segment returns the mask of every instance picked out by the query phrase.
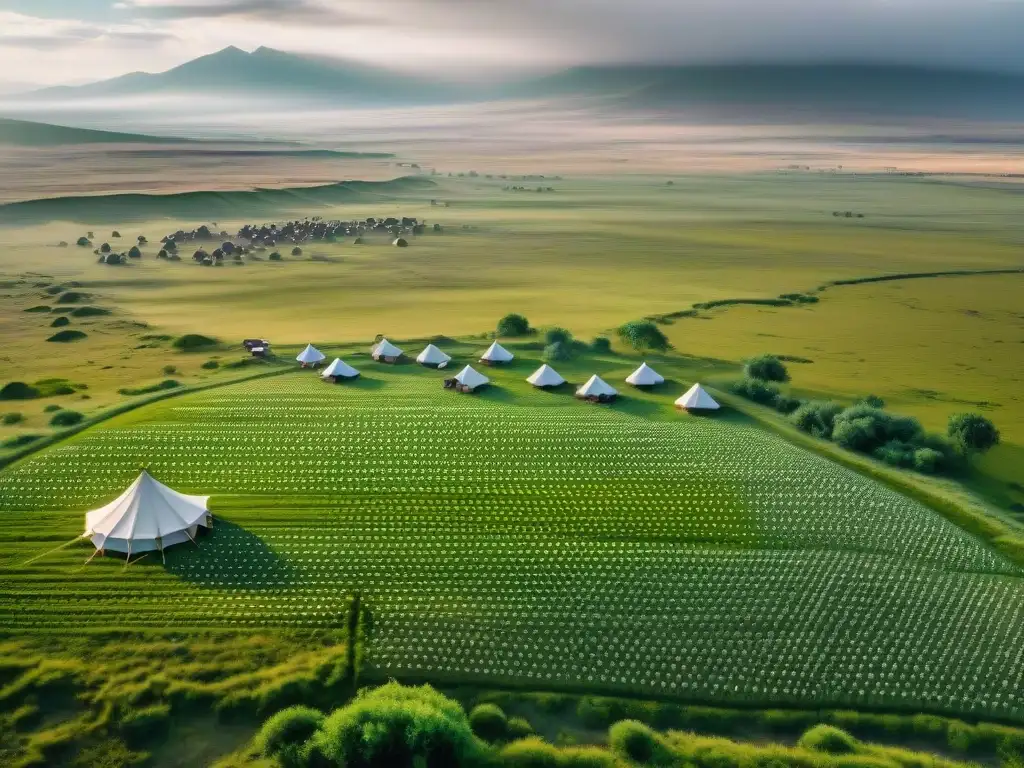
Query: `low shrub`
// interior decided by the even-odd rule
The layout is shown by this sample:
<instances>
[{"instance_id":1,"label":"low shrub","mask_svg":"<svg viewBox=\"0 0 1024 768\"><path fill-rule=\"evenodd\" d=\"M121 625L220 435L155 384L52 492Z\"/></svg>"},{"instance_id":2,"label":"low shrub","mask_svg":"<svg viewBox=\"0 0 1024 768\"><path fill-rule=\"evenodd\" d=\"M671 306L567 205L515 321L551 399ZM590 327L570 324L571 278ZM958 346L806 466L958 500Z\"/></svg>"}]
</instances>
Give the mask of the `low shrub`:
<instances>
[{"instance_id":1,"label":"low shrub","mask_svg":"<svg viewBox=\"0 0 1024 768\"><path fill-rule=\"evenodd\" d=\"M135 396L153 393L177 388L182 386L179 382L173 379L167 379L155 384L143 387L131 388L122 388L118 390L119 394L127 396Z\"/></svg>"},{"instance_id":2,"label":"low shrub","mask_svg":"<svg viewBox=\"0 0 1024 768\"><path fill-rule=\"evenodd\" d=\"M648 320L627 322L617 329L617 333L624 343L639 351L649 350L666 351L670 346L667 338L655 322Z\"/></svg>"},{"instance_id":3,"label":"low shrub","mask_svg":"<svg viewBox=\"0 0 1024 768\"><path fill-rule=\"evenodd\" d=\"M220 364L217 360L212 359L204 362L201 366L202 369L209 370L213 370L219 368Z\"/></svg>"},{"instance_id":4,"label":"low shrub","mask_svg":"<svg viewBox=\"0 0 1024 768\"><path fill-rule=\"evenodd\" d=\"M9 412L4 414L1 420L3 424L8 426L20 423L24 420L23 414L19 412Z\"/></svg>"},{"instance_id":5,"label":"low shrub","mask_svg":"<svg viewBox=\"0 0 1024 768\"><path fill-rule=\"evenodd\" d=\"M599 354L608 353L611 351L611 340L603 336L598 336L593 339L590 345L590 349L594 352Z\"/></svg>"},{"instance_id":6,"label":"low shrub","mask_svg":"<svg viewBox=\"0 0 1024 768\"><path fill-rule=\"evenodd\" d=\"M0 400L25 400L34 399L40 397L41 393L39 389L26 383L18 381L13 381L4 385L0 390Z\"/></svg>"},{"instance_id":7,"label":"low shrub","mask_svg":"<svg viewBox=\"0 0 1024 768\"><path fill-rule=\"evenodd\" d=\"M731 387L731 391L740 396L759 404L773 406L781 394L777 387L760 379L747 377L736 382Z\"/></svg>"},{"instance_id":8,"label":"low shrub","mask_svg":"<svg viewBox=\"0 0 1024 768\"><path fill-rule=\"evenodd\" d=\"M291 251L291 255L295 257L301 256L303 252L301 248L296 246Z\"/></svg>"},{"instance_id":9,"label":"low shrub","mask_svg":"<svg viewBox=\"0 0 1024 768\"><path fill-rule=\"evenodd\" d=\"M511 337L519 337L531 334L532 330L526 317L522 315L514 313L510 313L501 318L498 322L496 332L498 336Z\"/></svg>"},{"instance_id":10,"label":"low shrub","mask_svg":"<svg viewBox=\"0 0 1024 768\"><path fill-rule=\"evenodd\" d=\"M258 753L266 757L277 757L285 768L297 768L303 764L302 748L323 725L325 718L324 714L318 710L306 706L296 705L280 711L268 719L254 737L253 744Z\"/></svg>"},{"instance_id":11,"label":"low shrub","mask_svg":"<svg viewBox=\"0 0 1024 768\"><path fill-rule=\"evenodd\" d=\"M5 449L16 449L32 443L42 439L43 435L25 434L17 435L4 441L1 445Z\"/></svg>"},{"instance_id":12,"label":"low shrub","mask_svg":"<svg viewBox=\"0 0 1024 768\"><path fill-rule=\"evenodd\" d=\"M791 422L803 431L821 439L831 439L836 416L844 409L841 405L832 401L808 401L799 406L791 415Z\"/></svg>"},{"instance_id":13,"label":"low shrub","mask_svg":"<svg viewBox=\"0 0 1024 768\"><path fill-rule=\"evenodd\" d=\"M52 309L46 305L35 305L24 310L24 312L33 313L49 313Z\"/></svg>"},{"instance_id":14,"label":"low shrub","mask_svg":"<svg viewBox=\"0 0 1024 768\"><path fill-rule=\"evenodd\" d=\"M62 378L50 378L36 381L33 385L38 391L40 397L48 397L61 396L73 394L77 391L87 389L87 385L81 384L76 384Z\"/></svg>"},{"instance_id":15,"label":"low shrub","mask_svg":"<svg viewBox=\"0 0 1024 768\"><path fill-rule=\"evenodd\" d=\"M183 352L188 352L207 348L215 346L219 343L217 339L200 334L185 334L175 339L172 343L172 347Z\"/></svg>"},{"instance_id":16,"label":"low shrub","mask_svg":"<svg viewBox=\"0 0 1024 768\"><path fill-rule=\"evenodd\" d=\"M789 374L783 362L773 355L761 355L747 361L744 367L745 374L748 378L771 382L785 382L789 380Z\"/></svg>"},{"instance_id":17,"label":"low shrub","mask_svg":"<svg viewBox=\"0 0 1024 768\"><path fill-rule=\"evenodd\" d=\"M806 731L797 742L798 746L811 750L836 755L846 755L856 753L859 747L859 742L846 731L831 725L819 724Z\"/></svg>"},{"instance_id":18,"label":"low shrub","mask_svg":"<svg viewBox=\"0 0 1024 768\"><path fill-rule=\"evenodd\" d=\"M542 358L544 361L549 363L569 360L572 356L571 345L556 341L544 347Z\"/></svg>"},{"instance_id":19,"label":"low shrub","mask_svg":"<svg viewBox=\"0 0 1024 768\"><path fill-rule=\"evenodd\" d=\"M272 252L268 258L271 261L281 261L283 256L278 252Z\"/></svg>"},{"instance_id":20,"label":"low shrub","mask_svg":"<svg viewBox=\"0 0 1024 768\"><path fill-rule=\"evenodd\" d=\"M85 419L84 415L78 412L69 410L63 410L56 413L50 420L50 425L54 427L68 427L76 425L80 423Z\"/></svg>"},{"instance_id":21,"label":"low shrub","mask_svg":"<svg viewBox=\"0 0 1024 768\"><path fill-rule=\"evenodd\" d=\"M522 717L513 717L508 719L507 724L507 737L512 740L525 738L534 734L534 730L529 721Z\"/></svg>"},{"instance_id":22,"label":"low shrub","mask_svg":"<svg viewBox=\"0 0 1024 768\"><path fill-rule=\"evenodd\" d=\"M165 365L162 370L165 375L172 375L178 372L176 366L172 365Z\"/></svg>"},{"instance_id":23,"label":"low shrub","mask_svg":"<svg viewBox=\"0 0 1024 768\"><path fill-rule=\"evenodd\" d=\"M72 310L70 314L74 317L80 318L111 315L111 311L107 309L93 306L83 306Z\"/></svg>"},{"instance_id":24,"label":"low shrub","mask_svg":"<svg viewBox=\"0 0 1024 768\"><path fill-rule=\"evenodd\" d=\"M915 442L923 433L923 429L918 421L911 417L893 415L883 410L866 405L854 405L838 414L835 418L833 432L833 440L842 447L866 453L871 453L894 441L906 444Z\"/></svg>"},{"instance_id":25,"label":"low shrub","mask_svg":"<svg viewBox=\"0 0 1024 768\"><path fill-rule=\"evenodd\" d=\"M43 408L44 413L52 413L61 410L61 406L57 404L50 404Z\"/></svg>"},{"instance_id":26,"label":"low shrub","mask_svg":"<svg viewBox=\"0 0 1024 768\"><path fill-rule=\"evenodd\" d=\"M59 304L63 304L80 303L88 298L87 294L75 291L66 291L57 298L56 302Z\"/></svg>"},{"instance_id":27,"label":"low shrub","mask_svg":"<svg viewBox=\"0 0 1024 768\"><path fill-rule=\"evenodd\" d=\"M66 343L83 339L88 336L85 332L77 330L62 330L64 331L59 331L46 339L47 342Z\"/></svg>"},{"instance_id":28,"label":"low shrub","mask_svg":"<svg viewBox=\"0 0 1024 768\"><path fill-rule=\"evenodd\" d=\"M571 344L573 340L573 336L571 332L566 329L558 327L554 327L546 330L544 334L544 341L546 345L551 345L557 343L567 346Z\"/></svg>"},{"instance_id":29,"label":"low shrub","mask_svg":"<svg viewBox=\"0 0 1024 768\"><path fill-rule=\"evenodd\" d=\"M494 703L484 703L476 706L469 712L469 720L473 733L480 738L490 742L502 740L508 736L508 720L503 710Z\"/></svg>"},{"instance_id":30,"label":"low shrub","mask_svg":"<svg viewBox=\"0 0 1024 768\"><path fill-rule=\"evenodd\" d=\"M970 455L986 452L999 443L1000 439L1000 433L993 423L984 416L974 413L958 413L951 416L948 423L947 432L948 436L964 455Z\"/></svg>"},{"instance_id":31,"label":"low shrub","mask_svg":"<svg viewBox=\"0 0 1024 768\"><path fill-rule=\"evenodd\" d=\"M51 327L63 327L69 325L71 321L67 316L60 316L52 320L50 324Z\"/></svg>"},{"instance_id":32,"label":"low shrub","mask_svg":"<svg viewBox=\"0 0 1024 768\"><path fill-rule=\"evenodd\" d=\"M166 704L156 704L140 709L130 709L123 715L119 724L119 729L130 744L139 744L164 735L169 728L171 707Z\"/></svg>"}]
</instances>

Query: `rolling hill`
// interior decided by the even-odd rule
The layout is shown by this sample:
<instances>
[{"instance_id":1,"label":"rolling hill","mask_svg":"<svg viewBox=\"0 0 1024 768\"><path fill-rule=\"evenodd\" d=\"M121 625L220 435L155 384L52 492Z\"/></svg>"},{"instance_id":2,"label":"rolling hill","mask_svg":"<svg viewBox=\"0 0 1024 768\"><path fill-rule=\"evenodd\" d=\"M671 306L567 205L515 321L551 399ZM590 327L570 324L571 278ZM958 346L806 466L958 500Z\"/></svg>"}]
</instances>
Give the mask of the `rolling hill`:
<instances>
[{"instance_id":1,"label":"rolling hill","mask_svg":"<svg viewBox=\"0 0 1024 768\"><path fill-rule=\"evenodd\" d=\"M157 144L175 144L192 143L190 139L88 129L5 118L0 118L0 143L21 146L52 146L78 144L113 144L134 143Z\"/></svg>"},{"instance_id":2,"label":"rolling hill","mask_svg":"<svg viewBox=\"0 0 1024 768\"><path fill-rule=\"evenodd\" d=\"M230 46L217 52L194 59L169 70L157 73L133 72L112 79L79 86L61 86L33 92L29 99L76 99L165 94L249 94L265 98L296 97L314 97L364 103L413 103L453 97L452 89L434 82L331 58L295 54L264 47L249 52Z\"/></svg>"}]
</instances>

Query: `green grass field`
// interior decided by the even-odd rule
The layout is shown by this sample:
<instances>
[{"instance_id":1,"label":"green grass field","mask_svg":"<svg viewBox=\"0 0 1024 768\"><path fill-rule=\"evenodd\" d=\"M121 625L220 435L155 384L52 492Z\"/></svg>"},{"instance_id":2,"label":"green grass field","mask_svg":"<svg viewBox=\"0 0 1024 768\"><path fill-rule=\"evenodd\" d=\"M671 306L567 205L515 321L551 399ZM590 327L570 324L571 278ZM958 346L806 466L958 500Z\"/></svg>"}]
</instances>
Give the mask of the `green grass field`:
<instances>
[{"instance_id":1,"label":"green grass field","mask_svg":"<svg viewBox=\"0 0 1024 768\"><path fill-rule=\"evenodd\" d=\"M415 365L381 366L350 352L365 377L354 385L329 386L307 371L233 385L148 406L94 428L0 473L2 620L8 629L121 628L337 628L352 594L359 592L373 616L366 652L367 674L631 693L730 703L930 710L1020 720L1024 715L1019 654L1024 622L1018 569L939 515L856 474L788 444L736 417L696 418L675 413L670 402L700 372L715 373L711 363L665 368L671 381L656 393L632 393L612 408L583 404L566 393L535 392L522 381L539 361L527 358L492 372L496 386L474 397L442 391L439 373ZM99 559L84 567L88 544L61 549L29 564L25 562L81 532L83 510L111 498L143 465L179 490L213 494L218 523L199 547L170 550L166 568L153 555L126 568L121 560ZM578 382L592 369L619 384L635 362L612 356L568 364L565 375ZM472 358L471 347L458 347L456 361Z\"/></svg>"}]
</instances>

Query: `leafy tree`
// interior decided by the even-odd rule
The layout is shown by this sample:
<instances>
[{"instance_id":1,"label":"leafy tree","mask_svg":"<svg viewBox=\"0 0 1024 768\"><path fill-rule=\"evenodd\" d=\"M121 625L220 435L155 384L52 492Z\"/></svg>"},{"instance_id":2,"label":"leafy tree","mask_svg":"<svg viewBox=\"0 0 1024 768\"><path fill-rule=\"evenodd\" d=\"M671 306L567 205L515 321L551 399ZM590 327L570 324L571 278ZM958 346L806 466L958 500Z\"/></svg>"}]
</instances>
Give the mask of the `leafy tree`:
<instances>
[{"instance_id":1,"label":"leafy tree","mask_svg":"<svg viewBox=\"0 0 1024 768\"><path fill-rule=\"evenodd\" d=\"M1000 433L993 423L984 416L974 413L958 413L951 416L948 423L947 434L964 455L985 453L1000 442Z\"/></svg>"},{"instance_id":2,"label":"leafy tree","mask_svg":"<svg viewBox=\"0 0 1024 768\"><path fill-rule=\"evenodd\" d=\"M761 355L747 361L744 368L746 375L750 378L773 382L785 382L789 380L788 372L784 364L778 357L771 355Z\"/></svg>"},{"instance_id":3,"label":"leafy tree","mask_svg":"<svg viewBox=\"0 0 1024 768\"><path fill-rule=\"evenodd\" d=\"M759 404L773 406L781 394L777 387L760 379L752 378L745 378L734 383L731 388L734 393Z\"/></svg>"},{"instance_id":4,"label":"leafy tree","mask_svg":"<svg viewBox=\"0 0 1024 768\"><path fill-rule=\"evenodd\" d=\"M624 343L639 351L649 350L664 351L669 348L668 339L653 321L643 320L625 323L617 329L617 333Z\"/></svg>"},{"instance_id":5,"label":"leafy tree","mask_svg":"<svg viewBox=\"0 0 1024 768\"><path fill-rule=\"evenodd\" d=\"M140 249L136 246L132 246L127 253L130 258L141 258L142 254Z\"/></svg>"},{"instance_id":6,"label":"leafy tree","mask_svg":"<svg viewBox=\"0 0 1024 768\"><path fill-rule=\"evenodd\" d=\"M885 403L882 398L872 394L868 394L857 403L867 405L877 409L881 409L885 407Z\"/></svg>"},{"instance_id":7,"label":"leafy tree","mask_svg":"<svg viewBox=\"0 0 1024 768\"><path fill-rule=\"evenodd\" d=\"M87 237L84 236L77 238L76 245L82 247L91 247L91 241Z\"/></svg>"},{"instance_id":8,"label":"leafy tree","mask_svg":"<svg viewBox=\"0 0 1024 768\"><path fill-rule=\"evenodd\" d=\"M923 436L923 430L919 422L911 417L894 415L861 403L843 411L835 417L833 436L834 441L846 448L867 453L872 453L894 440L906 444L913 444Z\"/></svg>"},{"instance_id":9,"label":"leafy tree","mask_svg":"<svg viewBox=\"0 0 1024 768\"><path fill-rule=\"evenodd\" d=\"M303 252L301 248L297 246L291 250L291 255L294 256L301 256Z\"/></svg>"},{"instance_id":10,"label":"leafy tree","mask_svg":"<svg viewBox=\"0 0 1024 768\"><path fill-rule=\"evenodd\" d=\"M810 401L802 404L792 414L790 418L795 425L803 431L823 439L831 439L834 426L835 418L844 408L839 404L831 401Z\"/></svg>"},{"instance_id":11,"label":"leafy tree","mask_svg":"<svg viewBox=\"0 0 1024 768\"><path fill-rule=\"evenodd\" d=\"M532 331L526 317L520 314L510 313L501 318L497 325L497 335L504 337L516 337L529 335Z\"/></svg>"},{"instance_id":12,"label":"leafy tree","mask_svg":"<svg viewBox=\"0 0 1024 768\"><path fill-rule=\"evenodd\" d=\"M103 243L100 247L101 253L106 254L110 253L112 249L109 243Z\"/></svg>"},{"instance_id":13,"label":"leafy tree","mask_svg":"<svg viewBox=\"0 0 1024 768\"><path fill-rule=\"evenodd\" d=\"M269 255L269 260L274 261L281 261L283 256L278 252L274 252Z\"/></svg>"}]
</instances>

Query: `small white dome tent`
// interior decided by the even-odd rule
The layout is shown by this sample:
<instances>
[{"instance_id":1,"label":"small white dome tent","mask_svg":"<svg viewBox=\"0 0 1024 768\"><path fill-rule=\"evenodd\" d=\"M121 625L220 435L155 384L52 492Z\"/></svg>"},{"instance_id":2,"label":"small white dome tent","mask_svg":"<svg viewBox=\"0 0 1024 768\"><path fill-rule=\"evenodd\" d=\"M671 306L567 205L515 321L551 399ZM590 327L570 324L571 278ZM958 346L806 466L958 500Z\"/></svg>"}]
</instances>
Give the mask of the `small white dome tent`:
<instances>
[{"instance_id":1,"label":"small white dome tent","mask_svg":"<svg viewBox=\"0 0 1024 768\"><path fill-rule=\"evenodd\" d=\"M324 360L326 356L311 344L307 344L306 348L297 355L296 360L302 364L302 368L308 365L314 365L318 364Z\"/></svg>"},{"instance_id":2,"label":"small white dome tent","mask_svg":"<svg viewBox=\"0 0 1024 768\"><path fill-rule=\"evenodd\" d=\"M695 383L690 389L675 401L675 405L680 408L688 410L716 410L720 409L720 405L703 389L699 383Z\"/></svg>"},{"instance_id":3,"label":"small white dome tent","mask_svg":"<svg viewBox=\"0 0 1024 768\"><path fill-rule=\"evenodd\" d=\"M430 366L439 366L447 363L451 360L450 356L431 343L427 345L417 357L416 360L419 364Z\"/></svg>"},{"instance_id":4,"label":"small white dome tent","mask_svg":"<svg viewBox=\"0 0 1024 768\"><path fill-rule=\"evenodd\" d=\"M208 496L182 495L157 481L144 469L137 479L116 499L103 507L87 512L84 536L89 537L98 551L124 552L129 557L134 553L158 550L162 553L166 547L189 541L194 541L198 526L212 527L212 517L207 509Z\"/></svg>"},{"instance_id":5,"label":"small white dome tent","mask_svg":"<svg viewBox=\"0 0 1024 768\"><path fill-rule=\"evenodd\" d=\"M510 362L514 359L514 355L500 345L496 340L481 356L480 361L489 364Z\"/></svg>"},{"instance_id":6,"label":"small white dome tent","mask_svg":"<svg viewBox=\"0 0 1024 768\"><path fill-rule=\"evenodd\" d=\"M489 378L467 365L454 377L454 382L456 382L458 391L467 392L471 392L482 386L486 385L490 382Z\"/></svg>"},{"instance_id":7,"label":"small white dome tent","mask_svg":"<svg viewBox=\"0 0 1024 768\"><path fill-rule=\"evenodd\" d=\"M360 372L339 358L335 358L331 364L325 368L321 375L325 379L329 379L336 382L340 379L352 379L360 376Z\"/></svg>"},{"instance_id":8,"label":"small white dome tent","mask_svg":"<svg viewBox=\"0 0 1024 768\"><path fill-rule=\"evenodd\" d=\"M393 344L386 338L382 338L382 340L374 346L371 353L371 357L376 361L391 362L397 361L403 354L402 350Z\"/></svg>"},{"instance_id":9,"label":"small white dome tent","mask_svg":"<svg viewBox=\"0 0 1024 768\"><path fill-rule=\"evenodd\" d=\"M556 387L564 384L566 380L554 369L547 364L544 364L527 378L527 382L538 388L551 387Z\"/></svg>"},{"instance_id":10,"label":"small white dome tent","mask_svg":"<svg viewBox=\"0 0 1024 768\"><path fill-rule=\"evenodd\" d=\"M626 382L634 386L641 387L646 387L653 386L664 383L665 379L645 362L626 378Z\"/></svg>"},{"instance_id":11,"label":"small white dome tent","mask_svg":"<svg viewBox=\"0 0 1024 768\"><path fill-rule=\"evenodd\" d=\"M608 402L614 399L619 393L596 374L595 374L582 386L576 392L576 396L585 399L598 402Z\"/></svg>"}]
</instances>

